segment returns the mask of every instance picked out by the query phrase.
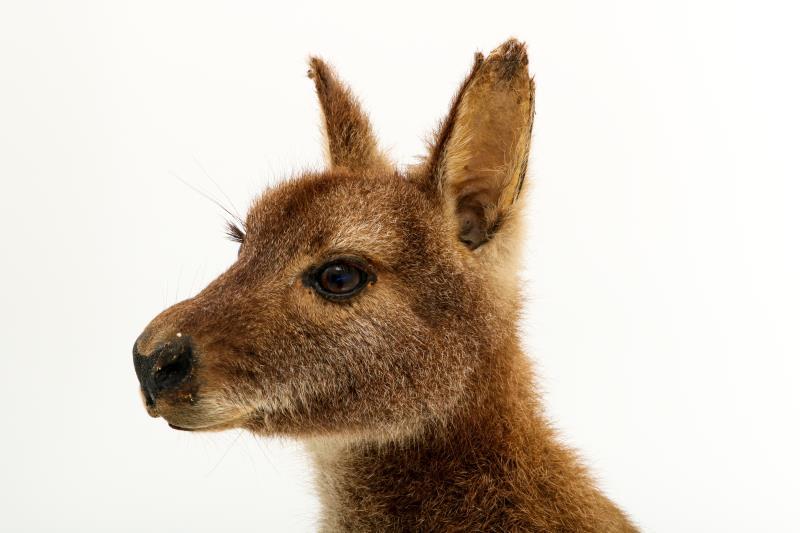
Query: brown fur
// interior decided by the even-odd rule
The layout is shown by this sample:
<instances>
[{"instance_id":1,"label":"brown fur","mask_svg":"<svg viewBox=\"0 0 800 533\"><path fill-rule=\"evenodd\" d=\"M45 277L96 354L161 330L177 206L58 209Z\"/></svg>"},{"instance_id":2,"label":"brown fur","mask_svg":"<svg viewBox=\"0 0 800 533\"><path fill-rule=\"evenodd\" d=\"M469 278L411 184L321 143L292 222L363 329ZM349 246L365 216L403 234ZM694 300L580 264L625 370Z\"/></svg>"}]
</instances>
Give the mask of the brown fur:
<instances>
[{"instance_id":1,"label":"brown fur","mask_svg":"<svg viewBox=\"0 0 800 533\"><path fill-rule=\"evenodd\" d=\"M238 261L199 294L166 310L152 321L135 345L136 356L145 358L155 350L190 335L195 357L190 377L176 389L162 393L147 410L177 427L199 431L243 427L262 435L288 435L304 441L317 466L319 491L323 504L323 531L636 531L621 511L600 493L570 450L559 444L542 414L528 361L521 350L517 330L520 306L516 268L522 231L516 215L522 204L533 111L534 86L528 75L525 45L510 39L484 59L480 54L431 144L427 158L406 172L397 171L380 150L367 118L351 93L319 58L311 59L311 71L323 113L330 167L328 171L300 176L264 193L250 208ZM336 257L358 257L375 276L361 293L346 301L327 301L301 280L308 269Z\"/></svg>"}]
</instances>

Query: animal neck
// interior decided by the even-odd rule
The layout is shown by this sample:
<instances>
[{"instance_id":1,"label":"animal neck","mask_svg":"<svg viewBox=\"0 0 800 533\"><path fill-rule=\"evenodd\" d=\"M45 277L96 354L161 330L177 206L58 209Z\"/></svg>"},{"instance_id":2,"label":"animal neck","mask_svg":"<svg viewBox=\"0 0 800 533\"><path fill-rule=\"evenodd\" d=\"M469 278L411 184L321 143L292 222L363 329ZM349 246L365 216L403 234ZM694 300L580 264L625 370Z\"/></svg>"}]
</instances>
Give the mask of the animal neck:
<instances>
[{"instance_id":1,"label":"animal neck","mask_svg":"<svg viewBox=\"0 0 800 533\"><path fill-rule=\"evenodd\" d=\"M419 433L387 442L321 440L308 446L318 468L318 486L323 506L323 530L351 530L440 529L445 526L468 530L501 529L535 525L547 531L547 521L556 509L567 509L579 496L590 505L602 498L592 487L570 453L557 444L543 417L534 393L527 361L515 342L501 353L491 354L485 369L476 375L470 392L457 413L443 423L426 426ZM574 509L576 530L581 530L579 522L592 514L585 509ZM562 512L557 520L565 520Z\"/></svg>"}]
</instances>

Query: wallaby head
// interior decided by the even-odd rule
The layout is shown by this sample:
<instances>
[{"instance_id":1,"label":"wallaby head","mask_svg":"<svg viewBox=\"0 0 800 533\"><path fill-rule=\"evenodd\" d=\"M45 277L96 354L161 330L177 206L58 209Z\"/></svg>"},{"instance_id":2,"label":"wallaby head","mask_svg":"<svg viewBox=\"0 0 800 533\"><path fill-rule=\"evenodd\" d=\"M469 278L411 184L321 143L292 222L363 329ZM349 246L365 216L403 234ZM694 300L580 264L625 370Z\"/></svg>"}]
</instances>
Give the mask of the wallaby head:
<instances>
[{"instance_id":1,"label":"wallaby head","mask_svg":"<svg viewBox=\"0 0 800 533\"><path fill-rule=\"evenodd\" d=\"M148 412L180 430L215 430L242 426L257 433L299 436L345 435L374 440L411 433L428 424L449 419L467 398L499 376L489 356L514 339L517 314L516 266L520 227L518 216L530 145L534 92L524 45L511 39L484 58L480 53L430 144L428 154L417 165L401 171L382 153L368 119L354 96L323 61L312 57L308 74L314 82L322 111L329 168L297 177L264 192L253 204L242 227L230 229L241 245L237 261L200 293L165 310L150 323L134 345L134 362Z\"/></svg>"}]
</instances>

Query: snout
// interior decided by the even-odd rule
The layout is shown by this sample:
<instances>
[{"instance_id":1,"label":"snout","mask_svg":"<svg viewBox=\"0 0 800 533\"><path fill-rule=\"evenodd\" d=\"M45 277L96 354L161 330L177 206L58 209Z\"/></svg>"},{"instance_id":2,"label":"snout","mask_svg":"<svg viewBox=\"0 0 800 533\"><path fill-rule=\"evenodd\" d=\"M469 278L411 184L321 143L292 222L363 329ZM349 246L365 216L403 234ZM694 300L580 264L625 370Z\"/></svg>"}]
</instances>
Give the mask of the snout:
<instances>
[{"instance_id":1,"label":"snout","mask_svg":"<svg viewBox=\"0 0 800 533\"><path fill-rule=\"evenodd\" d=\"M158 344L148 353L140 353L140 339L135 343L133 349L133 360L135 369L147 407L154 407L157 399L170 393L182 389L192 375L195 364L194 352L191 338L187 335L177 335L169 340Z\"/></svg>"}]
</instances>

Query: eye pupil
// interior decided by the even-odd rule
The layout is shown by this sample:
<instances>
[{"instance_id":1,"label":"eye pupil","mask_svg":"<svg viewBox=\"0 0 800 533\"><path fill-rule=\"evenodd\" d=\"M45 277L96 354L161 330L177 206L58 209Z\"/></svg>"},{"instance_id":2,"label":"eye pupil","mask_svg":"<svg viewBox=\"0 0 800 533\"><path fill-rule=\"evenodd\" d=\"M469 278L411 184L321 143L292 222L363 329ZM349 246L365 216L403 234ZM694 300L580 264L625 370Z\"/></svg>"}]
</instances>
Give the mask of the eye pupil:
<instances>
[{"instance_id":1,"label":"eye pupil","mask_svg":"<svg viewBox=\"0 0 800 533\"><path fill-rule=\"evenodd\" d=\"M327 275L327 284L332 290L341 291L346 291L351 284L354 278L353 273L340 267L335 267L330 269Z\"/></svg>"},{"instance_id":2,"label":"eye pupil","mask_svg":"<svg viewBox=\"0 0 800 533\"><path fill-rule=\"evenodd\" d=\"M328 267L323 271L321 282L323 288L331 292L339 294L349 292L357 286L360 280L359 274L357 270L349 265L339 264L335 264Z\"/></svg>"},{"instance_id":3,"label":"eye pupil","mask_svg":"<svg viewBox=\"0 0 800 533\"><path fill-rule=\"evenodd\" d=\"M335 262L324 266L317 271L316 280L317 289L322 295L330 297L348 297L353 295L366 284L368 275L361 269L351 264L343 262Z\"/></svg>"}]
</instances>

